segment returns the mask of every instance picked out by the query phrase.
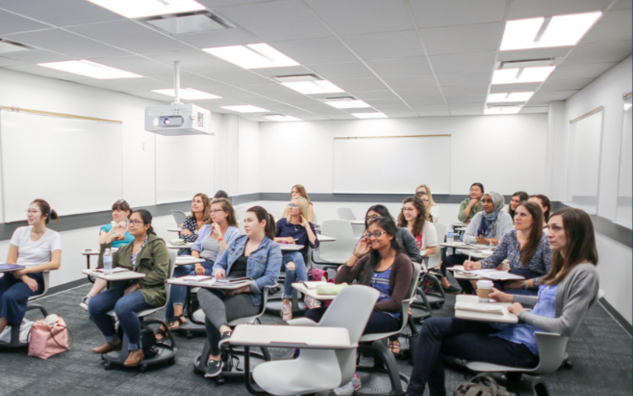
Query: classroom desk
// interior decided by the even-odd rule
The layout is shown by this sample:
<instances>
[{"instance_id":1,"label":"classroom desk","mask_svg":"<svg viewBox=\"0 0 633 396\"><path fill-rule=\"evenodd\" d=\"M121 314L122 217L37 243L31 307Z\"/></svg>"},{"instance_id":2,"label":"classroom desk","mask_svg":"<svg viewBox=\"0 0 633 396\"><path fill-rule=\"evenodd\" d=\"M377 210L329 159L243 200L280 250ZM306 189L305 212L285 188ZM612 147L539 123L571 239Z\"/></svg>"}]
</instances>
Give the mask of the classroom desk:
<instances>
[{"instance_id":1,"label":"classroom desk","mask_svg":"<svg viewBox=\"0 0 633 396\"><path fill-rule=\"evenodd\" d=\"M100 249L94 249L86 248L88 249L83 249L81 253L82 255L86 256L87 262L87 268L89 271L91 267L90 264L90 260L91 256L98 256L100 253ZM88 280L92 283L94 283L94 279L90 276L88 276ZM117 249L119 248L111 248L111 252L114 253L119 250Z\"/></svg>"},{"instance_id":2,"label":"classroom desk","mask_svg":"<svg viewBox=\"0 0 633 396\"><path fill-rule=\"evenodd\" d=\"M127 270L129 271L115 273L108 275L104 275L106 274L100 272L89 270L82 270L82 273L97 278L103 279L109 282L116 281L130 280L143 278L146 277L146 274Z\"/></svg>"},{"instance_id":3,"label":"classroom desk","mask_svg":"<svg viewBox=\"0 0 633 396\"><path fill-rule=\"evenodd\" d=\"M168 228L167 231L170 232L175 232L179 233L183 230L180 228Z\"/></svg>"},{"instance_id":4,"label":"classroom desk","mask_svg":"<svg viewBox=\"0 0 633 396\"><path fill-rule=\"evenodd\" d=\"M443 242L439 244L441 249L442 248L453 248L458 249L479 250L494 250L496 246L483 245L479 244L466 244L463 242L456 241L452 243Z\"/></svg>"},{"instance_id":5,"label":"classroom desk","mask_svg":"<svg viewBox=\"0 0 633 396\"><path fill-rule=\"evenodd\" d=\"M493 250L485 250L483 251L479 250L465 249L459 248L461 249L456 249L456 253L459 254L469 255L472 258L480 260L489 257L493 254Z\"/></svg>"},{"instance_id":6,"label":"classroom desk","mask_svg":"<svg viewBox=\"0 0 633 396\"><path fill-rule=\"evenodd\" d=\"M25 266L14 264L3 264L2 265L7 267L5 268L0 268L0 273L5 273L17 271L22 270L26 267Z\"/></svg>"},{"instance_id":7,"label":"classroom desk","mask_svg":"<svg viewBox=\"0 0 633 396\"><path fill-rule=\"evenodd\" d=\"M464 271L464 267L461 265L455 265L447 270L454 271L454 275L455 279L472 280L486 279L490 279L494 281L520 280L525 278L519 275L513 274L509 274L513 277L509 279L493 279L489 277L476 275L470 275L457 272L458 271ZM498 271L497 269L496 273L503 274L508 274L509 271Z\"/></svg>"},{"instance_id":8,"label":"classroom desk","mask_svg":"<svg viewBox=\"0 0 633 396\"><path fill-rule=\"evenodd\" d=\"M168 249L191 249L193 246L193 242L186 243L182 245L174 245L170 243L172 242L167 242L166 245Z\"/></svg>"},{"instance_id":9,"label":"classroom desk","mask_svg":"<svg viewBox=\"0 0 633 396\"><path fill-rule=\"evenodd\" d=\"M191 277L193 275L188 275L183 277L171 278L167 280L167 283L174 285L177 285L189 287L196 287L212 289L234 290L245 286L249 286L254 281L249 280L234 284L223 284L217 283L215 278L203 281L189 281L182 279L187 277Z\"/></svg>"},{"instance_id":10,"label":"classroom desk","mask_svg":"<svg viewBox=\"0 0 633 396\"><path fill-rule=\"evenodd\" d=\"M366 223L362 220L349 220L352 225L360 225L364 226L365 224Z\"/></svg>"},{"instance_id":11,"label":"classroom desk","mask_svg":"<svg viewBox=\"0 0 633 396\"><path fill-rule=\"evenodd\" d=\"M455 318L479 321L513 324L518 323L518 317L515 315L507 311L508 306L512 305L512 303L493 302L488 304L502 305L503 309L503 315L462 310L455 309ZM462 294L456 296L456 302L478 303L478 297L473 295L460 295Z\"/></svg>"},{"instance_id":12,"label":"classroom desk","mask_svg":"<svg viewBox=\"0 0 633 396\"><path fill-rule=\"evenodd\" d=\"M186 255L182 255L184 256L178 256L175 263L176 266L189 265L189 264L202 263L206 261L206 260L202 258L197 258L192 256Z\"/></svg>"},{"instance_id":13,"label":"classroom desk","mask_svg":"<svg viewBox=\"0 0 633 396\"><path fill-rule=\"evenodd\" d=\"M305 287L304 283L309 285L316 284L325 283L327 282L313 281L307 282L298 282L292 283L292 287L302 293L316 300L325 301L330 301L335 299L336 295L323 295L317 294L316 289L309 289Z\"/></svg>"},{"instance_id":14,"label":"classroom desk","mask_svg":"<svg viewBox=\"0 0 633 396\"><path fill-rule=\"evenodd\" d=\"M317 238L319 241L320 242L329 242L336 241L336 238L322 235L318 234L317 233Z\"/></svg>"},{"instance_id":15,"label":"classroom desk","mask_svg":"<svg viewBox=\"0 0 633 396\"><path fill-rule=\"evenodd\" d=\"M284 244L280 243L279 245L282 251L298 251L304 248L304 245L292 244Z\"/></svg>"}]
</instances>

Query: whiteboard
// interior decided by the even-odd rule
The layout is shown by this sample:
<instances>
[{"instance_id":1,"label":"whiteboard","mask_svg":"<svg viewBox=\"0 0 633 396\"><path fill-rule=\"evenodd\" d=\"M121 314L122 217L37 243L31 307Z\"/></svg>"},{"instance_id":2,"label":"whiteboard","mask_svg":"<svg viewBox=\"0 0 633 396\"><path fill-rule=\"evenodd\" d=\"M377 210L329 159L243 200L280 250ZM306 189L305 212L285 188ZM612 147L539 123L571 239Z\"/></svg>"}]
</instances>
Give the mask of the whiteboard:
<instances>
[{"instance_id":1,"label":"whiteboard","mask_svg":"<svg viewBox=\"0 0 633 396\"><path fill-rule=\"evenodd\" d=\"M629 105L625 107L623 118L623 123L621 143L621 152L619 172L619 179L617 203L616 218L616 222L626 226L632 228L633 209L632 205L633 197L633 172L632 149L633 145L632 130L633 129L632 116L631 99L625 102Z\"/></svg>"},{"instance_id":2,"label":"whiteboard","mask_svg":"<svg viewBox=\"0 0 633 396\"><path fill-rule=\"evenodd\" d=\"M0 111L0 131L2 175L3 210L5 223L25 220L26 216L25 211L33 200L39 198L45 199L60 216L109 210L113 202L122 198L122 123L117 123L48 116L18 112Z\"/></svg>"},{"instance_id":3,"label":"whiteboard","mask_svg":"<svg viewBox=\"0 0 633 396\"><path fill-rule=\"evenodd\" d=\"M333 193L354 193L413 194L417 185L426 184L432 187L434 194L450 194L451 136L442 136L353 138L333 138Z\"/></svg>"},{"instance_id":4,"label":"whiteboard","mask_svg":"<svg viewBox=\"0 0 633 396\"><path fill-rule=\"evenodd\" d=\"M170 136L156 135L156 200L157 204L177 202L190 201L196 193L203 193L212 198L214 194L214 160L215 156L213 135L194 135Z\"/></svg>"},{"instance_id":5,"label":"whiteboard","mask_svg":"<svg viewBox=\"0 0 633 396\"><path fill-rule=\"evenodd\" d=\"M590 116L580 120L571 125L571 139L568 172L567 202L592 214L597 213L598 201L599 178L603 112L600 111Z\"/></svg>"}]
</instances>

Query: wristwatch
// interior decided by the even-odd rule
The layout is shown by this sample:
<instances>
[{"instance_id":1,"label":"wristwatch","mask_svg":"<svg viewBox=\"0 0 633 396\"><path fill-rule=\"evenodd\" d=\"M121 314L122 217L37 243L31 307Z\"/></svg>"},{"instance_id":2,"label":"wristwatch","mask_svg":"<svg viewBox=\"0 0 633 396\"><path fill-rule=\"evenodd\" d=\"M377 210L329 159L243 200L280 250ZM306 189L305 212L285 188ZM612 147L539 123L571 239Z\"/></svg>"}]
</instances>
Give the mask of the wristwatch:
<instances>
[{"instance_id":1,"label":"wristwatch","mask_svg":"<svg viewBox=\"0 0 633 396\"><path fill-rule=\"evenodd\" d=\"M529 289L527 280L524 281L523 289Z\"/></svg>"}]
</instances>

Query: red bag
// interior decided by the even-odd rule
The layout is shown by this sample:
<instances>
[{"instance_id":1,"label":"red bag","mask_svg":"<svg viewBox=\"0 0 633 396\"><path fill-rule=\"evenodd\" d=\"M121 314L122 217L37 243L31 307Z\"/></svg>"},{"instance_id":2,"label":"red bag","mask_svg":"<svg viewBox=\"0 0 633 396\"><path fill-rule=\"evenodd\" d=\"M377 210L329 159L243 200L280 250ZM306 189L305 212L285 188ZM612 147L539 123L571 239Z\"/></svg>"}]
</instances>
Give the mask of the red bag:
<instances>
[{"instance_id":1,"label":"red bag","mask_svg":"<svg viewBox=\"0 0 633 396\"><path fill-rule=\"evenodd\" d=\"M44 360L50 357L69 350L73 342L73 337L65 322L61 316L58 316L58 320L50 326L45 323L46 318L37 321L33 324L29 334L30 340L28 351L28 356L37 357ZM69 333L71 340L69 345ZM50 318L50 314L47 318Z\"/></svg>"}]
</instances>

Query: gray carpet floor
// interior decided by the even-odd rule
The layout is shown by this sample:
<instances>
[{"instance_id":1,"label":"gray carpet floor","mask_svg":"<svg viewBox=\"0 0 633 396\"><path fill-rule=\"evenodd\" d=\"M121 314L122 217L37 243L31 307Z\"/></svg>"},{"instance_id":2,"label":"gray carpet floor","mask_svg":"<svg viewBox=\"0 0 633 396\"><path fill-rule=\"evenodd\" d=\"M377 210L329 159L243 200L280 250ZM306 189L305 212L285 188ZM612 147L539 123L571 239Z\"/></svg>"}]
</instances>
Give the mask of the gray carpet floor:
<instances>
[{"instance_id":1,"label":"gray carpet floor","mask_svg":"<svg viewBox=\"0 0 633 396\"><path fill-rule=\"evenodd\" d=\"M216 395L249 395L242 380L227 381L224 385L217 385L215 381L204 379L202 375L193 373L192 361L202 350L204 338L198 337L187 339L183 336L176 336L178 349L175 366L155 366L142 373L135 369L105 371L99 357L90 350L104 342L101 334L78 304L81 298L89 289L88 284L39 300L50 312L60 314L66 321L74 336L74 344L70 351L53 357L46 361L27 356L24 350L0 350L0 395L119 395L140 396L195 395L199 394ZM568 396L632 395L632 339L600 305L596 304L590 309L578 331L568 344L568 353L573 365L573 369L562 369L544 377L552 395ZM447 389L453 389L473 374L458 368L446 367ZM455 296L448 296L445 307L432 313L438 316L450 316ZM270 350L274 359L290 358L292 350ZM262 319L263 323L282 323L278 316L266 314ZM412 367L404 360L398 361L401 372L410 374ZM30 320L38 319L36 313L29 313ZM156 317L162 317L162 311Z\"/></svg>"}]
</instances>

